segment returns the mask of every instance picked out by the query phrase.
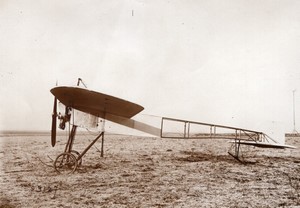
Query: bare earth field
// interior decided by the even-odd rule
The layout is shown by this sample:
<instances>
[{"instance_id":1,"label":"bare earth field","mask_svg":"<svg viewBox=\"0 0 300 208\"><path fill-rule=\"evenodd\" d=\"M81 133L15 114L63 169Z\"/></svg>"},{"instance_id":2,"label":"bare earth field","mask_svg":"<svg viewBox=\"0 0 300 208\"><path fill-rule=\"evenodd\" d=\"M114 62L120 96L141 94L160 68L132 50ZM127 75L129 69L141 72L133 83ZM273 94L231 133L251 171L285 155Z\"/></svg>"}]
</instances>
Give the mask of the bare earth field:
<instances>
[{"instance_id":1,"label":"bare earth field","mask_svg":"<svg viewBox=\"0 0 300 208\"><path fill-rule=\"evenodd\" d=\"M115 135L106 135L104 158L100 157L100 141L96 142L96 147L92 147L83 159L83 165L72 175L59 175L51 166L55 157L63 151L66 140L66 136L59 136L57 146L53 149L50 144L50 136L40 135L0 137L0 181L1 185L0 194L0 207L118 207L300 207L300 149L279 150L248 147L243 148L243 156L247 163L241 164L226 153L231 147L227 140L178 140ZM74 148L79 152L83 150L94 137L88 134L76 137ZM287 138L286 144L300 146L300 138Z\"/></svg>"}]
</instances>

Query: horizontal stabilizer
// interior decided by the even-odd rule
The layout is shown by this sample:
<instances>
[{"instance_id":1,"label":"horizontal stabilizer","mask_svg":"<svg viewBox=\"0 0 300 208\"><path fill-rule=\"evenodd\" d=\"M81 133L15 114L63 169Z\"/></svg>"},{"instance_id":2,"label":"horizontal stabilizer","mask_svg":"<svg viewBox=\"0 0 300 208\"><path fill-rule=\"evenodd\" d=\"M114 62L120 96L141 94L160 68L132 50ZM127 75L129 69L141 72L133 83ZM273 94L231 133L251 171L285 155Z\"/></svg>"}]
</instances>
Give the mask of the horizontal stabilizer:
<instances>
[{"instance_id":1,"label":"horizontal stabilizer","mask_svg":"<svg viewBox=\"0 0 300 208\"><path fill-rule=\"evenodd\" d=\"M261 142L257 141L259 142L253 141L230 141L230 143L235 143L235 142L240 144L243 145L247 145L254 146L262 148L272 148L283 149L287 148L296 149L297 147L289 145L282 144L276 143Z\"/></svg>"}]
</instances>

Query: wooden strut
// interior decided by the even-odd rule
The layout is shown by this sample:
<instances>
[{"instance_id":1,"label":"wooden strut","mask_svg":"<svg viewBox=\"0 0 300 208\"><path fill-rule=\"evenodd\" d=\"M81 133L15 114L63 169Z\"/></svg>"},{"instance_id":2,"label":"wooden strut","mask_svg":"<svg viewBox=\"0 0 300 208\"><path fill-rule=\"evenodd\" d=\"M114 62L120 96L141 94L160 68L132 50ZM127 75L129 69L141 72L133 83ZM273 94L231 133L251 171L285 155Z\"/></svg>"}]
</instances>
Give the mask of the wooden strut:
<instances>
[{"instance_id":1,"label":"wooden strut","mask_svg":"<svg viewBox=\"0 0 300 208\"><path fill-rule=\"evenodd\" d=\"M228 151L228 154L232 156L234 158L240 162L244 162L239 158L240 146L240 142L239 142L240 140L237 141L237 138L234 143L234 154L232 154L232 153Z\"/></svg>"},{"instance_id":2,"label":"wooden strut","mask_svg":"<svg viewBox=\"0 0 300 208\"><path fill-rule=\"evenodd\" d=\"M105 156L104 155L104 131L103 131L91 142L77 158L77 161L79 161L86 153L99 139L100 138L102 139L101 144L101 157ZM63 152L68 153L72 153L73 144L74 144L75 137L77 126L73 124L71 132L69 136L69 138L66 144L65 151Z\"/></svg>"},{"instance_id":3,"label":"wooden strut","mask_svg":"<svg viewBox=\"0 0 300 208\"><path fill-rule=\"evenodd\" d=\"M77 160L80 160L85 154L97 141L100 137L102 138L102 142L101 153L101 157L103 157L103 146L104 136L104 132L101 132L90 144L78 157Z\"/></svg>"},{"instance_id":4,"label":"wooden strut","mask_svg":"<svg viewBox=\"0 0 300 208\"><path fill-rule=\"evenodd\" d=\"M77 127L76 125L73 125L71 131L69 135L69 138L66 144L65 151L63 152L67 153L71 153L75 138L76 131Z\"/></svg>"},{"instance_id":5,"label":"wooden strut","mask_svg":"<svg viewBox=\"0 0 300 208\"><path fill-rule=\"evenodd\" d=\"M228 150L228 154L240 162L243 163L243 162L239 157L240 147L241 143L240 145L241 137L241 130L239 130L239 134L238 135L238 130L236 130L235 133L234 148L234 154L233 154L229 151Z\"/></svg>"}]
</instances>

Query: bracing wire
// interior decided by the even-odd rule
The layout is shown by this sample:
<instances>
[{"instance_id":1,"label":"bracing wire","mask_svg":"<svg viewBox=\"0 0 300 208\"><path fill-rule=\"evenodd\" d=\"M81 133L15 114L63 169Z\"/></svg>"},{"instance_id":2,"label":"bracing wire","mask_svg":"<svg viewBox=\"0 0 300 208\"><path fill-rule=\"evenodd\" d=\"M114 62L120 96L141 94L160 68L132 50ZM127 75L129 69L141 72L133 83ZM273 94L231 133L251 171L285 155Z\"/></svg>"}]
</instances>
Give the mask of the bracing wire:
<instances>
[{"instance_id":1,"label":"bracing wire","mask_svg":"<svg viewBox=\"0 0 300 208\"><path fill-rule=\"evenodd\" d=\"M140 115L152 117L158 118L162 118L162 116L153 115L151 114L147 114L141 113Z\"/></svg>"}]
</instances>

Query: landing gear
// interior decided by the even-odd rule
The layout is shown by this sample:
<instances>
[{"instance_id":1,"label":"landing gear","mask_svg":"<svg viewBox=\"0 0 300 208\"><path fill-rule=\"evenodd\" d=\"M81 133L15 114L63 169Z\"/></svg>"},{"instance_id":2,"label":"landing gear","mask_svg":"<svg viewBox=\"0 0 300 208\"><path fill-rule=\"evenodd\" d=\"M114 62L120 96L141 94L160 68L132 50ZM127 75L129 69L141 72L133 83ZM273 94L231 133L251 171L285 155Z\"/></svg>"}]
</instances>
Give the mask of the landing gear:
<instances>
[{"instance_id":1,"label":"landing gear","mask_svg":"<svg viewBox=\"0 0 300 208\"><path fill-rule=\"evenodd\" d=\"M228 154L234 158L238 161L242 163L244 162L240 159L241 144L240 143L242 135L242 133L240 129L239 132L236 128L235 132L235 136L233 146L232 144L231 149L233 149L233 154L229 149Z\"/></svg>"},{"instance_id":2,"label":"landing gear","mask_svg":"<svg viewBox=\"0 0 300 208\"><path fill-rule=\"evenodd\" d=\"M69 153L61 153L56 159L54 163L54 167L57 172L63 174L69 174L74 173L77 168L78 164L76 157L73 154Z\"/></svg>"},{"instance_id":3,"label":"landing gear","mask_svg":"<svg viewBox=\"0 0 300 208\"><path fill-rule=\"evenodd\" d=\"M240 140L235 139L233 146L230 148L235 150L232 151L235 153L231 153L229 149L228 154L234 158L238 161L242 163L244 162L240 159L240 151L241 149L240 144Z\"/></svg>"},{"instance_id":4,"label":"landing gear","mask_svg":"<svg viewBox=\"0 0 300 208\"><path fill-rule=\"evenodd\" d=\"M57 156L54 163L54 167L57 172L63 174L69 174L74 173L79 166L81 166L82 162L82 158L86 153L96 142L99 138L102 138L101 149L101 157L103 157L103 148L104 136L104 132L101 132L89 145L81 154L78 152L72 149L74 143L77 126L73 125L65 148L64 152Z\"/></svg>"}]
</instances>

